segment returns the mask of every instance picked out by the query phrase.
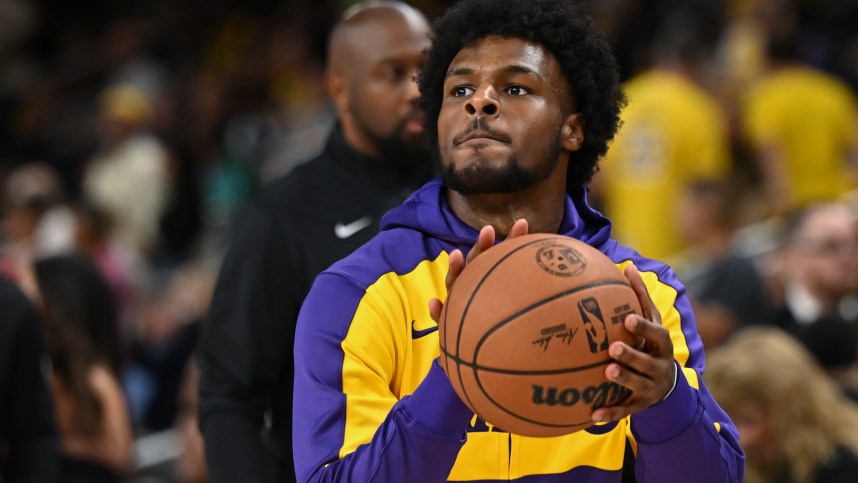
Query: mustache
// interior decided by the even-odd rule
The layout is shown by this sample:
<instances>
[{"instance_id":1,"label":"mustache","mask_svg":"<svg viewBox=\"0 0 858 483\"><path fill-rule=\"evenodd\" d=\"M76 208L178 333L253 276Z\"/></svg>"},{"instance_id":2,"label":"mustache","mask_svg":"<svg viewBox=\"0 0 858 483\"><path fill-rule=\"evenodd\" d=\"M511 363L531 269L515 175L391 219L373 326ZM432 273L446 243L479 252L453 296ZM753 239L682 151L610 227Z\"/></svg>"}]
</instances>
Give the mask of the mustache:
<instances>
[{"instance_id":1,"label":"mustache","mask_svg":"<svg viewBox=\"0 0 858 483\"><path fill-rule=\"evenodd\" d=\"M487 138L506 143L511 143L511 137L508 135L489 126L485 118L479 117L481 118L475 118L466 130L453 138L453 144L458 145L470 139L481 137Z\"/></svg>"},{"instance_id":2,"label":"mustache","mask_svg":"<svg viewBox=\"0 0 858 483\"><path fill-rule=\"evenodd\" d=\"M400 124L404 126L406 124L410 121L414 119L424 120L425 116L424 112L417 106L413 106L413 107L409 109L407 113L401 118Z\"/></svg>"}]
</instances>

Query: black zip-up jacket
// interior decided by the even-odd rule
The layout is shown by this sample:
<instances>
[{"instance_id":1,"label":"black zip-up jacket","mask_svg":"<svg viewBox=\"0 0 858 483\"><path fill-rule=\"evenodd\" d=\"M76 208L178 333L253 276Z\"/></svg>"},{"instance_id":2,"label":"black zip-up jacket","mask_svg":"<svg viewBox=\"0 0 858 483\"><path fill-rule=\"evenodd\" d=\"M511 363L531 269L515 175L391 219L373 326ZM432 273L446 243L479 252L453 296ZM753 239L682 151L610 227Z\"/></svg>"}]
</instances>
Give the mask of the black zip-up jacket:
<instances>
[{"instance_id":1,"label":"black zip-up jacket","mask_svg":"<svg viewBox=\"0 0 858 483\"><path fill-rule=\"evenodd\" d=\"M339 128L335 126L322 153L271 184L237 214L233 236L222 265L207 320L203 325L198 360L200 367L200 422L205 444L207 465L212 483L295 481L291 440L293 354L294 330L300 306L317 274L376 235L382 214L399 204L433 175L430 159L386 162L360 155L347 144Z\"/></svg>"}]
</instances>

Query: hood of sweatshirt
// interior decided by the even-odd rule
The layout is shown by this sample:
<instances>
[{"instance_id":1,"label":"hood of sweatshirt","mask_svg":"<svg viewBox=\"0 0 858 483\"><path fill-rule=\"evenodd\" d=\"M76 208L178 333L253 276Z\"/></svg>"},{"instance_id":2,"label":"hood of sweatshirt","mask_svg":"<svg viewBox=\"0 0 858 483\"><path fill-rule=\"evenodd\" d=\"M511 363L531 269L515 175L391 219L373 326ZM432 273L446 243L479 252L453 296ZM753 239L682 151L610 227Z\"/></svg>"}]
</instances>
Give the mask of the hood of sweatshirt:
<instances>
[{"instance_id":1,"label":"hood of sweatshirt","mask_svg":"<svg viewBox=\"0 0 858 483\"><path fill-rule=\"evenodd\" d=\"M479 231L460 220L453 212L446 198L444 184L437 179L426 184L407 199L404 203L388 212L381 220L381 231L399 228L407 228L419 231L464 249L469 249L476 241ZM589 206L587 200L585 187L578 186L566 198L564 214L558 233L578 239L605 252L610 251L610 246L617 244L611 237L611 221Z\"/></svg>"}]
</instances>

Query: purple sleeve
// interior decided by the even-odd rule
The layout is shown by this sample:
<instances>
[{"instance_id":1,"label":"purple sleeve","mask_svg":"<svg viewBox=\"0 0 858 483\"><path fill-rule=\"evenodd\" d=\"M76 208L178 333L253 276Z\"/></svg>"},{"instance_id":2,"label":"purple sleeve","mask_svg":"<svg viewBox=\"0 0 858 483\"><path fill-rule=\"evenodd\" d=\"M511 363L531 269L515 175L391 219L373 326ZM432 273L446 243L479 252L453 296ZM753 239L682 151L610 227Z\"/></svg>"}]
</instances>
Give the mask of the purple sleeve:
<instances>
[{"instance_id":1,"label":"purple sleeve","mask_svg":"<svg viewBox=\"0 0 858 483\"><path fill-rule=\"evenodd\" d=\"M676 388L666 400L642 412L632 416L632 431L638 443L638 450L636 462L636 478L639 483L662 483L695 481L701 483L743 482L744 456L738 442L738 432L729 418L715 402L701 381L699 390L692 388L684 375L680 372Z\"/></svg>"},{"instance_id":2,"label":"purple sleeve","mask_svg":"<svg viewBox=\"0 0 858 483\"><path fill-rule=\"evenodd\" d=\"M351 319L364 292L341 277L323 274L317 280L302 308L298 323L295 346L295 377L293 415L293 450L298 480L304 482L364 481L368 482L445 481L466 438L466 433L472 414L457 396L442 369L435 362L415 392L395 403L371 439L351 453L339 458L346 431L346 395L342 390L342 370L344 354L340 345L348 330Z\"/></svg>"},{"instance_id":3,"label":"purple sleeve","mask_svg":"<svg viewBox=\"0 0 858 483\"><path fill-rule=\"evenodd\" d=\"M678 296L674 306L680 313L682 330L689 349L689 358L685 367L696 370L699 389L692 388L677 362L679 375L675 389L665 400L631 417L631 430L638 444L636 463L636 478L639 483L665 483L678 482L719 483L744 481L744 454L739 444L738 432L728 415L719 406L703 383L702 375L705 363L702 343L697 332L694 316L684 289L676 280L672 272L661 273L659 279L677 288Z\"/></svg>"}]
</instances>

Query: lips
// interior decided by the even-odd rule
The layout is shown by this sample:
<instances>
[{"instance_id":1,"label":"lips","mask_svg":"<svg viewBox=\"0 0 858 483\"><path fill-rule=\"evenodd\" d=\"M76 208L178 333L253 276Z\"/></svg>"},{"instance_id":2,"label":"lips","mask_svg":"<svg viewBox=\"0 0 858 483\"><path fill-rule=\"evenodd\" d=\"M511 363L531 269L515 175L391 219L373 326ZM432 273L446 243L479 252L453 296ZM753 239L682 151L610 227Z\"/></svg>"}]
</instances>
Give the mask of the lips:
<instances>
[{"instance_id":1,"label":"lips","mask_svg":"<svg viewBox=\"0 0 858 483\"><path fill-rule=\"evenodd\" d=\"M406 125L408 130L418 132L423 130L424 129L424 125L422 120L418 119L413 119L408 121Z\"/></svg>"},{"instance_id":2,"label":"lips","mask_svg":"<svg viewBox=\"0 0 858 483\"><path fill-rule=\"evenodd\" d=\"M511 139L505 134L492 130L479 129L472 131L466 132L455 137L453 140L454 147L471 140L480 139L491 140L507 144L511 143Z\"/></svg>"}]
</instances>

